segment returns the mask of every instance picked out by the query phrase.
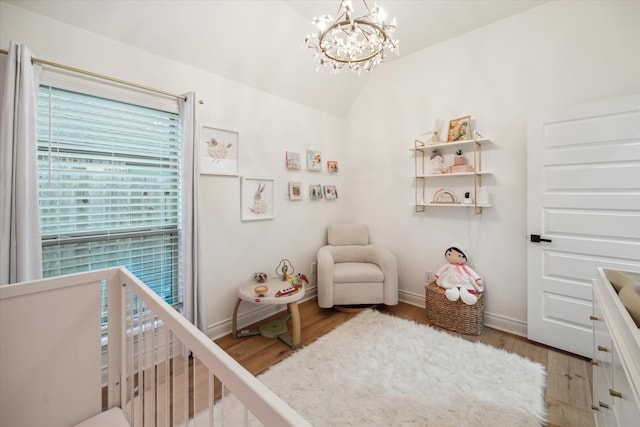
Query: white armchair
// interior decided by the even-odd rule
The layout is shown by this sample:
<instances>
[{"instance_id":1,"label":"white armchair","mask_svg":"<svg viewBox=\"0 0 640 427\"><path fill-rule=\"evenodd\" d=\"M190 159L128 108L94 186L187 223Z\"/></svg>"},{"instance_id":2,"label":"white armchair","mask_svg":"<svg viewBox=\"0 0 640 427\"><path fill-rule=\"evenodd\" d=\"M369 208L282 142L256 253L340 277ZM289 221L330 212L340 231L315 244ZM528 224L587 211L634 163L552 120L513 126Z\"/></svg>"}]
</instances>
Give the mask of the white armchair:
<instances>
[{"instance_id":1,"label":"white armchair","mask_svg":"<svg viewBox=\"0 0 640 427\"><path fill-rule=\"evenodd\" d=\"M328 244L319 249L317 256L317 279L318 301L320 307L329 308L335 305L348 305L375 304L396 305L398 301L397 263L394 255L386 249L369 243L369 235L367 226L363 224L329 224L327 236Z\"/></svg>"}]
</instances>

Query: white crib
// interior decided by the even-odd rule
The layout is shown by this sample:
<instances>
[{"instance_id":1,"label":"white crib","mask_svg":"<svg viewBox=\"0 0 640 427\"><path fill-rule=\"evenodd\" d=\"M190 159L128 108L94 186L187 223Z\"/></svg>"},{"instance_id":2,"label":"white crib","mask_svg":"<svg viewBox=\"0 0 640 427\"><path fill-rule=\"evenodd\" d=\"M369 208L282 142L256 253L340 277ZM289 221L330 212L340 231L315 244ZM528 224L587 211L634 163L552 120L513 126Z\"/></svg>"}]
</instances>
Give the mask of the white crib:
<instances>
[{"instance_id":1,"label":"white crib","mask_svg":"<svg viewBox=\"0 0 640 427\"><path fill-rule=\"evenodd\" d=\"M0 287L0 426L61 426L115 426L119 425L138 426L236 426L256 422L268 426L311 426L302 417L127 270L123 268L113 268ZM101 327L102 284L108 287L108 325L106 338Z\"/></svg>"}]
</instances>

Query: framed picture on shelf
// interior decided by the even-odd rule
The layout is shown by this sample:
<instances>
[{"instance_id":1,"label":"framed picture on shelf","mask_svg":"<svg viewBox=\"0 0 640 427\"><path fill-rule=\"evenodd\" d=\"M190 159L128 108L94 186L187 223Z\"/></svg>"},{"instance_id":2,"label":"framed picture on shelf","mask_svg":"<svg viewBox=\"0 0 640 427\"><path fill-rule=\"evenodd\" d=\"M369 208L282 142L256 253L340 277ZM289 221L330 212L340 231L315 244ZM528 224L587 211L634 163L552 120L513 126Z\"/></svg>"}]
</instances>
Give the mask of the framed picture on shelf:
<instances>
[{"instance_id":1,"label":"framed picture on shelf","mask_svg":"<svg viewBox=\"0 0 640 427\"><path fill-rule=\"evenodd\" d=\"M321 152L313 150L306 150L307 169L313 171L322 171L322 161Z\"/></svg>"},{"instance_id":2,"label":"framed picture on shelf","mask_svg":"<svg viewBox=\"0 0 640 427\"><path fill-rule=\"evenodd\" d=\"M471 139L471 116L466 116L450 120L449 125L448 133L447 142L453 142L467 140Z\"/></svg>"},{"instance_id":3,"label":"framed picture on shelf","mask_svg":"<svg viewBox=\"0 0 640 427\"><path fill-rule=\"evenodd\" d=\"M327 167L329 172L332 173L337 173L339 170L337 161L327 161Z\"/></svg>"},{"instance_id":4,"label":"framed picture on shelf","mask_svg":"<svg viewBox=\"0 0 640 427\"><path fill-rule=\"evenodd\" d=\"M309 187L309 198L312 200L318 200L323 198L323 190L321 185L317 184L311 184Z\"/></svg>"},{"instance_id":5,"label":"framed picture on shelf","mask_svg":"<svg viewBox=\"0 0 640 427\"><path fill-rule=\"evenodd\" d=\"M324 188L324 197L327 199L336 199L338 198L338 194L335 185L325 185Z\"/></svg>"},{"instance_id":6,"label":"framed picture on shelf","mask_svg":"<svg viewBox=\"0 0 640 427\"><path fill-rule=\"evenodd\" d=\"M239 133L234 131L220 129L203 125L201 127L199 148L200 158L200 174L224 175L237 176L239 173Z\"/></svg>"},{"instance_id":7,"label":"framed picture on shelf","mask_svg":"<svg viewBox=\"0 0 640 427\"><path fill-rule=\"evenodd\" d=\"M296 170L301 168L301 166L300 153L296 152L286 151L286 160L287 168Z\"/></svg>"},{"instance_id":8,"label":"framed picture on shelf","mask_svg":"<svg viewBox=\"0 0 640 427\"><path fill-rule=\"evenodd\" d=\"M292 200L302 200L302 183L300 182L292 182L290 181L288 186L289 190L289 199Z\"/></svg>"},{"instance_id":9,"label":"framed picture on shelf","mask_svg":"<svg viewBox=\"0 0 640 427\"><path fill-rule=\"evenodd\" d=\"M274 199L275 179L271 178L249 177L242 177L241 182L241 221L247 221L273 219L274 215Z\"/></svg>"}]
</instances>

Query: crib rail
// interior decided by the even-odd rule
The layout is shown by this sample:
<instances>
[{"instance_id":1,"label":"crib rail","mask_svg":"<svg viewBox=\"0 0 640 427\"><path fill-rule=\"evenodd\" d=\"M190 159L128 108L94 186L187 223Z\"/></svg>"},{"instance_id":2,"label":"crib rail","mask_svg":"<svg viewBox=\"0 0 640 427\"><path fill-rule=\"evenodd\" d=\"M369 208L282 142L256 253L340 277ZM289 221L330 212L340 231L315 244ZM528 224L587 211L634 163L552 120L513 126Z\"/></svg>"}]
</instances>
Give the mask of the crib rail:
<instances>
[{"instance_id":1,"label":"crib rail","mask_svg":"<svg viewBox=\"0 0 640 427\"><path fill-rule=\"evenodd\" d=\"M120 269L117 281L110 282L108 299L109 323L109 369L108 406L121 406L132 426L230 426L253 425L280 426L309 426L310 424L174 309L126 269Z\"/></svg>"},{"instance_id":2,"label":"crib rail","mask_svg":"<svg viewBox=\"0 0 640 427\"><path fill-rule=\"evenodd\" d=\"M33 426L68 427L98 414L105 408L120 407L133 427L198 426L311 426L304 419L180 314L124 268L112 268L0 287L0 426ZM101 320L103 285L108 288L107 360L103 360ZM107 366L106 380L102 374L103 363Z\"/></svg>"}]
</instances>

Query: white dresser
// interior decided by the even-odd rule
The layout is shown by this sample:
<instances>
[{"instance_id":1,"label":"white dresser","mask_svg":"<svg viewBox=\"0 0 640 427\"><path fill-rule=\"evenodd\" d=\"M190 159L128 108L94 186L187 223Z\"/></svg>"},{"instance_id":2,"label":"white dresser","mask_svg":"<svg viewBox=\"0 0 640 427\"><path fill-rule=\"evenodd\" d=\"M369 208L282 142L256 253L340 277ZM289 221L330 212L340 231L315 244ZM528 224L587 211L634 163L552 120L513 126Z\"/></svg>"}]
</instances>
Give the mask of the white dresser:
<instances>
[{"instance_id":1,"label":"white dresser","mask_svg":"<svg viewBox=\"0 0 640 427\"><path fill-rule=\"evenodd\" d=\"M618 298L603 269L598 267L598 278L593 280L593 323L594 345L593 376L593 407L597 427L610 426L631 427L640 425L640 331ZM629 273L639 277L639 273Z\"/></svg>"}]
</instances>

